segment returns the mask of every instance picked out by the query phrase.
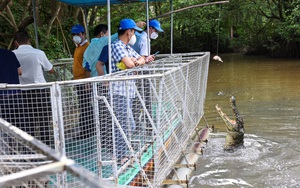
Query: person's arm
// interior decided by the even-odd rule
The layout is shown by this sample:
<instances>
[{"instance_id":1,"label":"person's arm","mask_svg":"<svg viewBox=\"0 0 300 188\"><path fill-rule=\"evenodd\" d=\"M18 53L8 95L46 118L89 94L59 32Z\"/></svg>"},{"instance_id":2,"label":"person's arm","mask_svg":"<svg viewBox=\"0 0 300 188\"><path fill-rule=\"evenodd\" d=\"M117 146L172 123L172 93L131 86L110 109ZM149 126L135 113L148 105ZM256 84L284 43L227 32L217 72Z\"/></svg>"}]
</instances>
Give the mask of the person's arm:
<instances>
[{"instance_id":1,"label":"person's arm","mask_svg":"<svg viewBox=\"0 0 300 188\"><path fill-rule=\"evenodd\" d=\"M85 71L86 78L92 77L91 76L91 70L90 66L88 62L84 62L86 63L83 63L83 67Z\"/></svg>"},{"instance_id":2,"label":"person's arm","mask_svg":"<svg viewBox=\"0 0 300 188\"><path fill-rule=\"evenodd\" d=\"M135 58L131 58L126 56L127 57L123 57L121 60L125 65L126 67L130 69L130 68L134 68L136 64L137 59Z\"/></svg>"},{"instance_id":3,"label":"person's arm","mask_svg":"<svg viewBox=\"0 0 300 188\"><path fill-rule=\"evenodd\" d=\"M98 73L98 77L99 76L105 75L104 68L104 63L102 61L98 61L96 65L96 69Z\"/></svg>"},{"instance_id":4,"label":"person's arm","mask_svg":"<svg viewBox=\"0 0 300 188\"><path fill-rule=\"evenodd\" d=\"M137 23L136 21L136 25L140 28L144 28L142 27L146 26L146 22L142 21L138 21Z\"/></svg>"},{"instance_id":5,"label":"person's arm","mask_svg":"<svg viewBox=\"0 0 300 188\"><path fill-rule=\"evenodd\" d=\"M52 66L52 69L48 71L47 72L47 73L52 74L55 72L54 68Z\"/></svg>"},{"instance_id":6,"label":"person's arm","mask_svg":"<svg viewBox=\"0 0 300 188\"><path fill-rule=\"evenodd\" d=\"M137 60L136 64L137 62L138 64L139 65L144 65L145 64L145 60L141 55Z\"/></svg>"},{"instance_id":7,"label":"person's arm","mask_svg":"<svg viewBox=\"0 0 300 188\"><path fill-rule=\"evenodd\" d=\"M137 66L144 65L145 63L145 59L141 56L135 51L132 49L130 49L134 52L132 52L134 55L135 56L130 58L128 57L127 56L122 58L122 62L124 62L124 64L125 64L127 68L132 68Z\"/></svg>"},{"instance_id":8,"label":"person's arm","mask_svg":"<svg viewBox=\"0 0 300 188\"><path fill-rule=\"evenodd\" d=\"M42 64L43 70L50 74L53 74L55 72L54 69L53 65L52 64L48 59L45 53L42 51L42 55L41 57L43 58L41 62Z\"/></svg>"},{"instance_id":9,"label":"person's arm","mask_svg":"<svg viewBox=\"0 0 300 188\"><path fill-rule=\"evenodd\" d=\"M18 75L21 76L22 74L22 70L20 66L17 70L18 71Z\"/></svg>"},{"instance_id":10,"label":"person's arm","mask_svg":"<svg viewBox=\"0 0 300 188\"><path fill-rule=\"evenodd\" d=\"M149 55L151 56L145 57L145 61L146 63L150 63L155 60L155 56L153 55Z\"/></svg>"},{"instance_id":11,"label":"person's arm","mask_svg":"<svg viewBox=\"0 0 300 188\"><path fill-rule=\"evenodd\" d=\"M90 78L91 76L91 72L86 70L85 71L86 78Z\"/></svg>"}]
</instances>

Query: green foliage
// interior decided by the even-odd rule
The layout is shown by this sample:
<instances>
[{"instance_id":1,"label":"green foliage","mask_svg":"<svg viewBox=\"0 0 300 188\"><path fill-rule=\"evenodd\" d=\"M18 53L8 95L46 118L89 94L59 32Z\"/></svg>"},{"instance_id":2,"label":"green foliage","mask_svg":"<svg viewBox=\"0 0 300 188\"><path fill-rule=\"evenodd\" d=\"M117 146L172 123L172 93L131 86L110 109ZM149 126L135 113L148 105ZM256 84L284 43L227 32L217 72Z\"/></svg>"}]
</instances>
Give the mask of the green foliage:
<instances>
[{"instance_id":1,"label":"green foliage","mask_svg":"<svg viewBox=\"0 0 300 188\"><path fill-rule=\"evenodd\" d=\"M247 54L266 55L274 57L300 57L300 42L299 44L300 36L299 23L300 19L299 12L299 1L290 0L284 1L272 1L274 0L260 1L251 0L249 1L230 1L228 8L228 15L231 15L231 19L236 20L234 26L234 30L236 33L236 38L232 44L241 46L239 47L244 50Z\"/></svg>"},{"instance_id":2,"label":"green foliage","mask_svg":"<svg viewBox=\"0 0 300 188\"><path fill-rule=\"evenodd\" d=\"M151 41L152 47L152 53L158 50L162 53L170 53L171 41L171 36L173 34L173 53L200 51L209 51L212 53L218 53L236 51L242 51L248 54L254 54L267 55L277 57L300 57L300 7L299 0L288 0L284 1L274 0L259 1L255 0L230 0L230 3L219 5L206 6L187 10L173 14L173 33L171 34L171 15L158 18L165 32L160 34L159 38ZM83 24L83 18L81 13L78 8L62 4L61 10L59 14L59 25L56 19L50 31L50 36L46 36L46 31L49 23L56 9L57 1L53 0L44 1L40 0L41 3L38 9L39 20L39 47L45 51L49 59L68 57L73 54L74 46L70 34L70 29L74 24L79 23ZM136 21L146 21L146 3L127 3L125 4L111 5L110 11L111 13L111 33L117 32L117 27L120 20L124 18L131 18ZM93 36L93 31L95 26L100 23L107 23L107 6L87 7L88 17L87 22L91 39ZM13 25L9 20L9 15L4 9L0 18L1 25L0 30L0 45L5 48L10 47L13 34L16 30ZM16 24L22 23L25 18L32 15L32 7L27 4L30 1L23 0L18 1L14 1L10 8ZM162 2L150 2L149 17L152 18L170 11L170 1ZM199 0L173 0L173 11L190 6L206 3L215 1ZM32 22L26 28L34 37L34 28Z\"/></svg>"}]
</instances>

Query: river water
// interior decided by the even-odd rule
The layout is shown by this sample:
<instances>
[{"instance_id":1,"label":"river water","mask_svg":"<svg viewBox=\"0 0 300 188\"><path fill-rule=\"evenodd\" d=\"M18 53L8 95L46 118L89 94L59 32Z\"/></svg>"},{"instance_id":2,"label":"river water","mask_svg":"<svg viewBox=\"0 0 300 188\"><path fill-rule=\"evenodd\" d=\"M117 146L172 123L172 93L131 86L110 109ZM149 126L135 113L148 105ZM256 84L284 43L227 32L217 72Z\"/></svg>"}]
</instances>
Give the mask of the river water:
<instances>
[{"instance_id":1,"label":"river water","mask_svg":"<svg viewBox=\"0 0 300 188\"><path fill-rule=\"evenodd\" d=\"M205 108L205 117L208 123L215 126L215 132L211 134L208 143L205 148L204 155L200 157L197 164L197 168L191 178L189 187L282 187L300 187L300 78L300 59L275 59L263 57L244 56L241 54L224 54L219 56L223 59L224 63L219 62L212 60L210 64L208 78ZM244 148L235 151L231 153L223 151L223 146L225 142L226 130L225 124L221 119L214 106L218 104L227 115L232 119L232 112L230 106L229 99L233 94L236 98L236 103L239 111L244 120L245 133L244 144ZM200 126L205 126L205 122L201 119Z\"/></svg>"}]
</instances>

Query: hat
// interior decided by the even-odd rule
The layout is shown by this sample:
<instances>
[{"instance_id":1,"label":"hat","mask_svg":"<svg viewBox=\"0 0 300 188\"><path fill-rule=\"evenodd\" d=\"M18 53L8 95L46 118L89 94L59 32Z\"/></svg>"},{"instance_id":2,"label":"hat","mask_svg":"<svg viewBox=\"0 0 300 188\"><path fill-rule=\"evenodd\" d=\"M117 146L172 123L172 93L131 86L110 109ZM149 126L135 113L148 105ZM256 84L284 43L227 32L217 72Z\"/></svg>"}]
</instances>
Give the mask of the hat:
<instances>
[{"instance_id":1,"label":"hat","mask_svg":"<svg viewBox=\"0 0 300 188\"><path fill-rule=\"evenodd\" d=\"M138 31L142 31L142 29L136 26L135 22L131 19L124 19L120 21L118 30L133 29L137 30Z\"/></svg>"},{"instance_id":2,"label":"hat","mask_svg":"<svg viewBox=\"0 0 300 188\"><path fill-rule=\"evenodd\" d=\"M71 33L74 34L84 33L85 30L83 26L79 24L75 25L71 28Z\"/></svg>"},{"instance_id":3,"label":"hat","mask_svg":"<svg viewBox=\"0 0 300 188\"><path fill-rule=\"evenodd\" d=\"M149 26L152 27L153 27L160 32L164 32L160 26L160 22L157 20L150 20L149 22Z\"/></svg>"}]
</instances>

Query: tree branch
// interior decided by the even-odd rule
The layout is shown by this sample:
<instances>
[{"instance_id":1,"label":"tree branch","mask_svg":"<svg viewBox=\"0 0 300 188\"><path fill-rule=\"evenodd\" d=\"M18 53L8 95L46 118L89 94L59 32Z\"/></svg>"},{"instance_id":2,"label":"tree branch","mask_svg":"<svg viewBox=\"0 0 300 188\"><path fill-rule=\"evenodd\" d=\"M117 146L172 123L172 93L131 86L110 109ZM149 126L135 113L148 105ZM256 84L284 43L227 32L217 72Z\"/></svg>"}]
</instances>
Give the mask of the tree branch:
<instances>
[{"instance_id":1,"label":"tree branch","mask_svg":"<svg viewBox=\"0 0 300 188\"><path fill-rule=\"evenodd\" d=\"M176 13L190 9L197 8L205 6L207 6L219 4L229 3L229 0L225 1L222 1L207 3L202 4L194 5L187 7L183 8L168 12L164 14L157 16L153 18L150 19L155 19L167 16L168 15Z\"/></svg>"},{"instance_id":2,"label":"tree branch","mask_svg":"<svg viewBox=\"0 0 300 188\"><path fill-rule=\"evenodd\" d=\"M61 9L61 2L57 2L56 4L56 8L54 13L51 19L49 20L47 29L46 34L47 39L50 35L51 29L53 25L54 22L58 16Z\"/></svg>"},{"instance_id":3,"label":"tree branch","mask_svg":"<svg viewBox=\"0 0 300 188\"><path fill-rule=\"evenodd\" d=\"M18 28L18 30L23 30L29 25L33 23L34 23L34 19L33 16L29 16L24 19L22 21L19 25Z\"/></svg>"},{"instance_id":4,"label":"tree branch","mask_svg":"<svg viewBox=\"0 0 300 188\"><path fill-rule=\"evenodd\" d=\"M0 5L0 12L2 12L11 2L11 0L3 0L3 1Z\"/></svg>"},{"instance_id":5,"label":"tree branch","mask_svg":"<svg viewBox=\"0 0 300 188\"><path fill-rule=\"evenodd\" d=\"M8 5L6 8L5 8L10 20L15 31L19 30L18 29L18 28L13 15Z\"/></svg>"}]
</instances>

